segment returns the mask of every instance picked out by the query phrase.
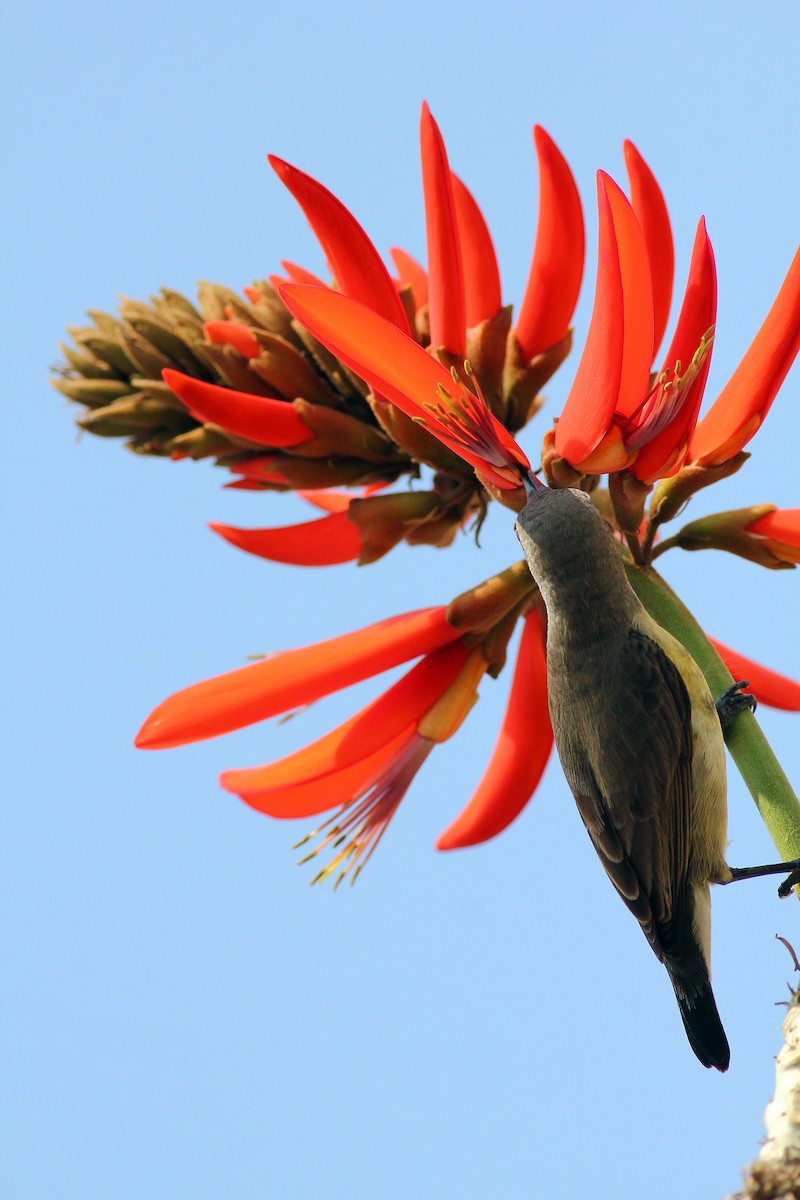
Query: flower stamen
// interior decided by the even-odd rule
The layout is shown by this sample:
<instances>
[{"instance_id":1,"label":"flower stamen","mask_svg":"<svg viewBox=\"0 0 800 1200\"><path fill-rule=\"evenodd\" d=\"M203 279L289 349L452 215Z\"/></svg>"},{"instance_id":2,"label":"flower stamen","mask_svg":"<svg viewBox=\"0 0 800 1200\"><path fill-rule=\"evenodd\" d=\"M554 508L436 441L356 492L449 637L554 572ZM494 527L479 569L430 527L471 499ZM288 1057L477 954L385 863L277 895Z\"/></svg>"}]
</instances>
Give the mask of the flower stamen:
<instances>
[{"instance_id":1,"label":"flower stamen","mask_svg":"<svg viewBox=\"0 0 800 1200\"><path fill-rule=\"evenodd\" d=\"M299 848L327 831L317 845L299 861L298 865L306 864L327 848L338 852L311 880L311 885L323 882L339 871L333 885L334 891L349 872L351 886L374 852L409 786L435 744L431 739L422 737L415 732L400 747L386 764L366 782L355 796L328 819L298 842L294 848Z\"/></svg>"},{"instance_id":2,"label":"flower stamen","mask_svg":"<svg viewBox=\"0 0 800 1200\"><path fill-rule=\"evenodd\" d=\"M683 406L696 379L710 352L714 336L713 325L704 333L687 369L683 373L680 359L676 360L674 368L665 367L647 397L631 416L623 429L624 443L628 449L639 449L652 440L673 421Z\"/></svg>"}]
</instances>

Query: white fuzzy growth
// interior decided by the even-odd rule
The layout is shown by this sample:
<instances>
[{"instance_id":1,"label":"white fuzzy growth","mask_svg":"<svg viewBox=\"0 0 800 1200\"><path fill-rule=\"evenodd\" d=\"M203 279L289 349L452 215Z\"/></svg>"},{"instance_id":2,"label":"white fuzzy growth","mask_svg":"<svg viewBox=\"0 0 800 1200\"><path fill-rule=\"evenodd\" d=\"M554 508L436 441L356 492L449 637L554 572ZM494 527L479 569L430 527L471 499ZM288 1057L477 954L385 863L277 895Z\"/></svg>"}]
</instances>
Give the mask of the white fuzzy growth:
<instances>
[{"instance_id":1,"label":"white fuzzy growth","mask_svg":"<svg viewBox=\"0 0 800 1200\"><path fill-rule=\"evenodd\" d=\"M783 1024L784 1044L776 1060L776 1085L774 1097L767 1106L764 1116L767 1137L760 1154L760 1159L775 1162L800 1161L800 1005L796 994Z\"/></svg>"},{"instance_id":2,"label":"white fuzzy growth","mask_svg":"<svg viewBox=\"0 0 800 1200\"><path fill-rule=\"evenodd\" d=\"M791 1200L800 1195L800 989L794 993L783 1027L784 1044L776 1060L776 1082L774 1098L768 1103L764 1116L767 1135L758 1157L746 1170L743 1190L727 1200Z\"/></svg>"}]
</instances>

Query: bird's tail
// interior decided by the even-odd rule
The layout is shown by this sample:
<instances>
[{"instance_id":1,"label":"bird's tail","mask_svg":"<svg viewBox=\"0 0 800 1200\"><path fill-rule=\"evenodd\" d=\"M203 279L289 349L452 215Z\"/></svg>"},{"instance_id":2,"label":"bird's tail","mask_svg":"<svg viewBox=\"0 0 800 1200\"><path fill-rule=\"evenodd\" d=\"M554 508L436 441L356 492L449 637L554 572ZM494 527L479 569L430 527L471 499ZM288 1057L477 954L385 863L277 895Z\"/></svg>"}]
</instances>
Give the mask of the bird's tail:
<instances>
[{"instance_id":1,"label":"bird's tail","mask_svg":"<svg viewBox=\"0 0 800 1200\"><path fill-rule=\"evenodd\" d=\"M688 1040L698 1060L707 1068L713 1067L723 1072L727 1070L730 1060L730 1052L727 1038L718 1011L705 964L701 958L702 968L698 962L690 964L694 969L688 970L685 960L665 963L673 986Z\"/></svg>"}]
</instances>

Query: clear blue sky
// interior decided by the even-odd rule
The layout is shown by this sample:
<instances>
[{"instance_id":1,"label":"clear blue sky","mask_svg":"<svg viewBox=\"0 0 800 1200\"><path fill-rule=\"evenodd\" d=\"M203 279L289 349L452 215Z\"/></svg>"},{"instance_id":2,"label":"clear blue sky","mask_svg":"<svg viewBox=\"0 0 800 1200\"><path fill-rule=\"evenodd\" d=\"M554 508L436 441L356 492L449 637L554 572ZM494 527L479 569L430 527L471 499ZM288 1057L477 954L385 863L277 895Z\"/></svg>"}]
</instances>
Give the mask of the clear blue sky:
<instances>
[{"instance_id":1,"label":"clear blue sky","mask_svg":"<svg viewBox=\"0 0 800 1200\"><path fill-rule=\"evenodd\" d=\"M382 250L395 243L424 254L416 124L423 96L442 126L453 165L477 195L495 235L507 299L518 301L527 271L537 205L531 123L543 123L570 159L586 204L591 254L576 323L579 343L588 324L594 267L594 169L622 176L621 139L631 136L657 173L671 205L682 282L697 216L706 214L720 273L719 329L708 395L724 383L770 305L798 243L797 4L532 4L224 4L57 5L35 1L6 18L4 467L10 586L3 629L13 681L4 734L4 1112L0 1191L13 1200L344 1198L706 1197L732 1190L760 1141L790 964L774 933L800 939L796 905L776 901L772 882L754 882L715 895L714 983L734 1056L727 1076L702 1070L687 1047L667 980L597 864L556 764L517 825L488 847L442 856L431 845L470 793L493 742L508 680L486 687L461 736L431 758L356 888L311 890L290 846L302 830L262 819L216 786L218 770L276 758L354 711L375 685L333 699L301 717L173 753L136 753L130 740L150 707L179 686L240 664L251 653L298 645L456 594L518 556L508 515L492 514L478 552L468 537L450 552L403 548L373 567L306 572L247 558L206 531L207 520L257 526L302 520L300 501L226 492L212 466L136 460L114 443L74 436L70 411L45 381L64 326L124 295L143 298L164 284L190 293L201 276L239 288L291 258L319 270L322 262L301 216L264 161L271 150L323 179L354 211ZM664 571L712 634L800 678L797 620L800 578L713 555L669 555ZM796 368L755 443L751 464L695 512L764 501L799 506L800 374ZM738 776L731 776L731 862L768 861L774 853ZM763 723L793 780L800 782L800 717L763 712ZM549 388L549 413L558 412L575 363ZM526 444L535 454L544 421Z\"/></svg>"}]
</instances>

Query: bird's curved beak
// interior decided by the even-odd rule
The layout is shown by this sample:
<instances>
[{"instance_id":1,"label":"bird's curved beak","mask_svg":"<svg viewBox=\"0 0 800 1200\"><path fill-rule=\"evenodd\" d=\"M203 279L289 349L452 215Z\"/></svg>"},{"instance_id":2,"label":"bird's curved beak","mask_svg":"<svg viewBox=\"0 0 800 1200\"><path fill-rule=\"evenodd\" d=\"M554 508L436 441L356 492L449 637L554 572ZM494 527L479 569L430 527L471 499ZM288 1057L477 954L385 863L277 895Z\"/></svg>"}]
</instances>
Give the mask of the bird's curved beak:
<instances>
[{"instance_id":1,"label":"bird's curved beak","mask_svg":"<svg viewBox=\"0 0 800 1200\"><path fill-rule=\"evenodd\" d=\"M525 472L523 476L523 484L525 491L527 500L529 500L534 496L549 490L547 486L540 481L532 472Z\"/></svg>"}]
</instances>

